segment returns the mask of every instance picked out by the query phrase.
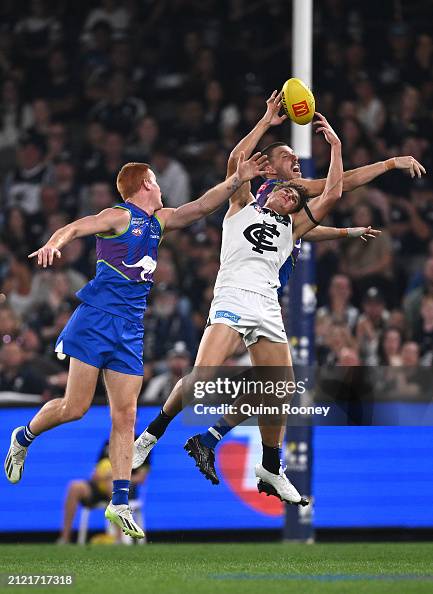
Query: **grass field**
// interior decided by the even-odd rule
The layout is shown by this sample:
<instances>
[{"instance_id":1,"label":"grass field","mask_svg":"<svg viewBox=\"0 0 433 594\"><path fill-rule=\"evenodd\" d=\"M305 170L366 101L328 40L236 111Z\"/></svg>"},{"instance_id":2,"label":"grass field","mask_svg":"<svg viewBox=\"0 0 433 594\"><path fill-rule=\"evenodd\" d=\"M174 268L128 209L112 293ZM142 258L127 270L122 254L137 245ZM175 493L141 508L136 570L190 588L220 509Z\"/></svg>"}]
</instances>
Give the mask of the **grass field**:
<instances>
[{"instance_id":1,"label":"grass field","mask_svg":"<svg viewBox=\"0 0 433 594\"><path fill-rule=\"evenodd\" d=\"M28 575L55 574L74 575L73 586L27 587L1 585L1 592L46 591L50 593L64 592L92 594L108 594L121 592L163 594L223 594L227 593L246 594L275 594L292 592L313 594L330 592L347 593L431 593L433 589L433 543L384 543L378 544L365 543L361 544L323 544L309 545L285 544L157 544L140 547L94 546L0 545L0 569L2 573Z\"/></svg>"}]
</instances>

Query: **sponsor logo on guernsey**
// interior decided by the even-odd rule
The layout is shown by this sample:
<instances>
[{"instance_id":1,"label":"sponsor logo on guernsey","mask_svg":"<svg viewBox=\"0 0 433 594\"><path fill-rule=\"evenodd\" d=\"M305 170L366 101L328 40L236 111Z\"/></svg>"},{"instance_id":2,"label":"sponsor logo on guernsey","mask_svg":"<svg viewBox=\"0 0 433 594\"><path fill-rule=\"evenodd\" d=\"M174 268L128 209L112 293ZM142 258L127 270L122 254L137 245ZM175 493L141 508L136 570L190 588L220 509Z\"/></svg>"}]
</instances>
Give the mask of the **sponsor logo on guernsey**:
<instances>
[{"instance_id":1,"label":"sponsor logo on guernsey","mask_svg":"<svg viewBox=\"0 0 433 594\"><path fill-rule=\"evenodd\" d=\"M240 319L242 317L232 312L225 310L219 310L215 312L215 319L219 318L223 318L228 319L237 324Z\"/></svg>"},{"instance_id":2,"label":"sponsor logo on guernsey","mask_svg":"<svg viewBox=\"0 0 433 594\"><path fill-rule=\"evenodd\" d=\"M133 235L137 236L141 236L143 233L142 229L138 227L134 227L131 232L132 232Z\"/></svg>"},{"instance_id":3,"label":"sponsor logo on guernsey","mask_svg":"<svg viewBox=\"0 0 433 594\"><path fill-rule=\"evenodd\" d=\"M126 264L123 260L122 263L126 268L142 268L140 276L142 280L145 280L148 275L153 273L156 268L157 262L150 257L151 256L146 255L140 260L133 264Z\"/></svg>"}]
</instances>

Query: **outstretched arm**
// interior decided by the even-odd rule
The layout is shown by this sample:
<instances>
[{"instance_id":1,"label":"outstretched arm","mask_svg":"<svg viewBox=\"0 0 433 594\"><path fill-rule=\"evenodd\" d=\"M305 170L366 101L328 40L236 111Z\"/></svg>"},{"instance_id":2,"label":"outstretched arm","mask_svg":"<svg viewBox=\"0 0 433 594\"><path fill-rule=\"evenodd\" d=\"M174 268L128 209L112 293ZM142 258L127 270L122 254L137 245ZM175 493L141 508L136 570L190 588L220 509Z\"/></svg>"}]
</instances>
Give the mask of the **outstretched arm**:
<instances>
[{"instance_id":1,"label":"outstretched arm","mask_svg":"<svg viewBox=\"0 0 433 594\"><path fill-rule=\"evenodd\" d=\"M110 208L102 211L98 215L88 216L77 220L59 229L53 234L45 245L28 256L30 258L37 257L37 263L45 268L53 263L54 257L61 258L61 249L67 244L77 238L99 233L120 233L126 228L129 223L130 214L126 209L114 208Z\"/></svg>"},{"instance_id":2,"label":"outstretched arm","mask_svg":"<svg viewBox=\"0 0 433 594\"><path fill-rule=\"evenodd\" d=\"M341 143L338 137L324 116L316 112L317 119L314 125L317 126L316 133L322 132L326 140L331 145L331 158L330 165L323 193L318 197L314 198L308 205L309 210L316 223L314 223L308 215L304 208L294 216L294 241L300 238L313 228L318 225L323 218L332 210L341 196L343 187L343 170L341 148Z\"/></svg>"},{"instance_id":3,"label":"outstretched arm","mask_svg":"<svg viewBox=\"0 0 433 594\"><path fill-rule=\"evenodd\" d=\"M368 241L368 238L374 238L379 235L382 231L366 227L342 228L338 228L321 226L317 226L306 233L302 239L309 241L317 242L336 239L356 238L360 238L365 241Z\"/></svg>"},{"instance_id":4,"label":"outstretched arm","mask_svg":"<svg viewBox=\"0 0 433 594\"><path fill-rule=\"evenodd\" d=\"M400 169L408 171L413 179L414 176L420 177L427 172L425 169L413 156L398 156L387 160L378 162L351 170L345 171L343 175L343 192L350 191L368 183L376 178L393 169ZM321 194L325 187L326 179L310 180L302 180L302 183L308 191L311 197L317 196Z\"/></svg>"},{"instance_id":5,"label":"outstretched arm","mask_svg":"<svg viewBox=\"0 0 433 594\"><path fill-rule=\"evenodd\" d=\"M245 183L257 176L264 175L264 167L268 164L266 155L261 155L261 153L257 153L247 161L245 157L242 153L237 166L236 172L223 182L212 188L197 200L186 204L176 209L162 209L158 214L164 225L166 231L183 228L200 219L210 214L216 210Z\"/></svg>"}]
</instances>

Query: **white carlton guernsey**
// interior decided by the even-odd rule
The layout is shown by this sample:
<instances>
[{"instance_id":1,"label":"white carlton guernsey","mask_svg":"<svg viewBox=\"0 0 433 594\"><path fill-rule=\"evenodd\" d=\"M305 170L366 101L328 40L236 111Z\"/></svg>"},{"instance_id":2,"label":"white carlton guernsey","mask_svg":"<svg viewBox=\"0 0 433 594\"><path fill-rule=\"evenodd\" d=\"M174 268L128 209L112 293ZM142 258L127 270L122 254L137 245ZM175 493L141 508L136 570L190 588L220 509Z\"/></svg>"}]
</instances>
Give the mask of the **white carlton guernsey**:
<instances>
[{"instance_id":1,"label":"white carlton guernsey","mask_svg":"<svg viewBox=\"0 0 433 594\"><path fill-rule=\"evenodd\" d=\"M277 290L280 286L279 277L279 270L290 255L293 248L292 221L290 215L282 216L267 208L261 207L255 202L251 202L236 214L224 220L223 226L220 268L215 285L215 292L222 287L234 287L257 293L277 300Z\"/></svg>"}]
</instances>

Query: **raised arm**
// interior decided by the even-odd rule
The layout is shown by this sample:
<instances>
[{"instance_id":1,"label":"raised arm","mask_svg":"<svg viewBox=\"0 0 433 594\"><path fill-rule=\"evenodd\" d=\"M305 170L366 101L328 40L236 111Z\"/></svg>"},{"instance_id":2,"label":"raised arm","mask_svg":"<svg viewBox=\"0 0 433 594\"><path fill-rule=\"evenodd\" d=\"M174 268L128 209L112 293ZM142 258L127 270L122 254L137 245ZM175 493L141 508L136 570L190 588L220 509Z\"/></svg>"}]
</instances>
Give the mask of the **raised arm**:
<instances>
[{"instance_id":1,"label":"raised arm","mask_svg":"<svg viewBox=\"0 0 433 594\"><path fill-rule=\"evenodd\" d=\"M235 173L240 154L244 153L247 159L251 155L257 144L270 127L281 124L287 117L287 115L279 115L281 108L281 94L275 90L266 102L266 112L253 129L243 138L239 142L232 151L229 157L227 165L227 178ZM235 210L239 210L254 199L251 193L251 186L249 182L245 182L230 198L230 208L229 217Z\"/></svg>"},{"instance_id":2,"label":"raised arm","mask_svg":"<svg viewBox=\"0 0 433 594\"><path fill-rule=\"evenodd\" d=\"M260 175L264 175L264 169L268 162L267 156L260 153L255 153L249 160L245 160L245 155L241 153L236 172L221 183L207 191L205 194L198 199L175 209L162 209L158 214L164 226L165 231L169 231L185 227L198 220L210 214L216 210L241 187L241 185Z\"/></svg>"},{"instance_id":3,"label":"raised arm","mask_svg":"<svg viewBox=\"0 0 433 594\"><path fill-rule=\"evenodd\" d=\"M45 245L28 256L30 258L37 257L37 263L45 268L53 263L54 257L61 258L61 250L65 245L78 238L99 233L121 233L128 226L130 215L126 209L116 208L108 208L95 215L85 217L77 220L59 229L53 234Z\"/></svg>"},{"instance_id":4,"label":"raised arm","mask_svg":"<svg viewBox=\"0 0 433 594\"><path fill-rule=\"evenodd\" d=\"M296 241L317 225L334 207L341 196L343 187L343 170L341 150L341 143L338 137L324 116L316 112L317 119L314 123L317 133L321 132L331 147L331 158L330 165L323 193L309 202L308 207L311 216L308 215L306 209L303 209L294 216L294 241Z\"/></svg>"},{"instance_id":5,"label":"raised arm","mask_svg":"<svg viewBox=\"0 0 433 594\"><path fill-rule=\"evenodd\" d=\"M343 192L351 191L370 182L376 178L393 169L400 169L408 171L413 179L414 176L420 177L427 172L425 169L413 156L399 156L374 163L351 170L343 172ZM326 179L320 179L316 180L302 180L302 184L307 190L310 196L313 197L320 195L323 191L325 187Z\"/></svg>"}]
</instances>

